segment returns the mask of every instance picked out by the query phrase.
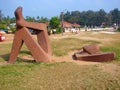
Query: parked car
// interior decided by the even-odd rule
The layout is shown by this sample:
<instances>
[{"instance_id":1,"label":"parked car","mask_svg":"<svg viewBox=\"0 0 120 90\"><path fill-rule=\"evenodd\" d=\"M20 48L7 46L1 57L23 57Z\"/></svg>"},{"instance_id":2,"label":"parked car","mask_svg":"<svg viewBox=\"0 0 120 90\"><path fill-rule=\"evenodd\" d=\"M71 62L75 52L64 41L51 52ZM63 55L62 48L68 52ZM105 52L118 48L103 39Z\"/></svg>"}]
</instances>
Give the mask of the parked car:
<instances>
[{"instance_id":1,"label":"parked car","mask_svg":"<svg viewBox=\"0 0 120 90\"><path fill-rule=\"evenodd\" d=\"M40 31L39 30L35 30L29 29L30 33L32 34L36 34Z\"/></svg>"},{"instance_id":2,"label":"parked car","mask_svg":"<svg viewBox=\"0 0 120 90\"><path fill-rule=\"evenodd\" d=\"M5 40L5 36L0 35L0 42L1 42Z\"/></svg>"},{"instance_id":3,"label":"parked car","mask_svg":"<svg viewBox=\"0 0 120 90\"><path fill-rule=\"evenodd\" d=\"M8 33L8 30L0 30L3 31L6 33Z\"/></svg>"}]
</instances>

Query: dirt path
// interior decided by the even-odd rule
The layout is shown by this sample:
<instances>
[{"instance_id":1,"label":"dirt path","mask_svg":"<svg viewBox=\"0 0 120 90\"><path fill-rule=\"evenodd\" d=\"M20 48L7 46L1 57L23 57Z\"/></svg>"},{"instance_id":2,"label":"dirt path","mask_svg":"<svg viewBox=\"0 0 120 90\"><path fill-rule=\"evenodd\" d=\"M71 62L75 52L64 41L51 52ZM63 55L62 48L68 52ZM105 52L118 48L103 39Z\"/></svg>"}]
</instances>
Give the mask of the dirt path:
<instances>
[{"instance_id":1,"label":"dirt path","mask_svg":"<svg viewBox=\"0 0 120 90\"><path fill-rule=\"evenodd\" d=\"M63 57L58 57L52 56L52 62L72 62L76 63L80 65L89 65L102 64L98 62L90 62L79 60L73 60L72 58L73 52L69 52L68 55L62 56Z\"/></svg>"}]
</instances>

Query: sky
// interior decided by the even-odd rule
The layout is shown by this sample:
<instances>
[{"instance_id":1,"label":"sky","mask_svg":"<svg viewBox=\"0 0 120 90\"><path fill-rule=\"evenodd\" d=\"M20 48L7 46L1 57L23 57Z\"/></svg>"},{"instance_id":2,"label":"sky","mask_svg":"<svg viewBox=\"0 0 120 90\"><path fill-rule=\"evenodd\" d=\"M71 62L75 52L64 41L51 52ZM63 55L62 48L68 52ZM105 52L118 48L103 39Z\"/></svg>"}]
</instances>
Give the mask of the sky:
<instances>
[{"instance_id":1,"label":"sky","mask_svg":"<svg viewBox=\"0 0 120 90\"><path fill-rule=\"evenodd\" d=\"M89 10L98 11L101 9L103 9L107 12L109 12L109 11L114 9L117 8L120 10L120 0L0 0L0 9L5 17L6 16L14 17L14 12L16 9L16 8L20 6L23 7L23 16L26 17L26 16L37 17L37 16L50 18L54 16L59 16L61 12L67 13L65 12L70 11L75 11L77 10L81 12L81 11L85 11Z\"/></svg>"}]
</instances>

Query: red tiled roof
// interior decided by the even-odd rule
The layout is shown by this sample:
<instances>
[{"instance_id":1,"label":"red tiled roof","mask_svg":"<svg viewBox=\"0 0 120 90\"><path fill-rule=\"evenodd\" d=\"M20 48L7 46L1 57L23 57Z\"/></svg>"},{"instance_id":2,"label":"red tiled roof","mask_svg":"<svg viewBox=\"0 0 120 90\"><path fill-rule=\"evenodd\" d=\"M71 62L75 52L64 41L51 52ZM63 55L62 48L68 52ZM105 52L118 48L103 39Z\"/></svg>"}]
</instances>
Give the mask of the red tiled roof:
<instances>
[{"instance_id":1,"label":"red tiled roof","mask_svg":"<svg viewBox=\"0 0 120 90\"><path fill-rule=\"evenodd\" d=\"M72 24L68 22L64 21L63 23L64 27L80 27L80 25L76 23Z\"/></svg>"},{"instance_id":2,"label":"red tiled roof","mask_svg":"<svg viewBox=\"0 0 120 90\"><path fill-rule=\"evenodd\" d=\"M76 23L72 24L73 27L80 27L80 25Z\"/></svg>"},{"instance_id":3,"label":"red tiled roof","mask_svg":"<svg viewBox=\"0 0 120 90\"><path fill-rule=\"evenodd\" d=\"M72 27L72 24L68 22L64 22L63 25L65 27Z\"/></svg>"},{"instance_id":4,"label":"red tiled roof","mask_svg":"<svg viewBox=\"0 0 120 90\"><path fill-rule=\"evenodd\" d=\"M71 27L80 27L80 25L76 23L72 24L68 22L64 21L63 24L63 26L68 28ZM49 22L44 23L48 26L49 24ZM62 25L62 21L60 25L61 27Z\"/></svg>"}]
</instances>

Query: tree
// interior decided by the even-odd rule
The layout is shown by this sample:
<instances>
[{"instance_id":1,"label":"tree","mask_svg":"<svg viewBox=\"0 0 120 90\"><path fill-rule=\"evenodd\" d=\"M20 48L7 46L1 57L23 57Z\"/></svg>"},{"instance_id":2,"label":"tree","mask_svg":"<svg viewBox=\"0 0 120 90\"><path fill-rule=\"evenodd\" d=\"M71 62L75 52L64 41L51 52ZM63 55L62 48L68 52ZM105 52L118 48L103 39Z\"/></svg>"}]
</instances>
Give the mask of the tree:
<instances>
[{"instance_id":1,"label":"tree","mask_svg":"<svg viewBox=\"0 0 120 90\"><path fill-rule=\"evenodd\" d=\"M101 22L106 22L106 12L102 9L101 9L97 12L98 14L97 15L98 19L97 17L97 22L99 26L103 23Z\"/></svg>"},{"instance_id":2,"label":"tree","mask_svg":"<svg viewBox=\"0 0 120 90\"><path fill-rule=\"evenodd\" d=\"M30 22L34 22L35 20L35 18L34 17L26 16L26 21Z\"/></svg>"},{"instance_id":3,"label":"tree","mask_svg":"<svg viewBox=\"0 0 120 90\"><path fill-rule=\"evenodd\" d=\"M5 17L2 19L2 22L6 23L9 27L10 23L10 21L11 21L9 16Z\"/></svg>"},{"instance_id":4,"label":"tree","mask_svg":"<svg viewBox=\"0 0 120 90\"><path fill-rule=\"evenodd\" d=\"M77 23L81 25L87 25L92 26L90 25L96 26L94 25L100 26L101 24L101 23L105 22L107 26L108 25L112 25L114 23L119 24L120 20L120 12L117 8L113 10L108 13L107 13L102 9L101 9L98 11L94 11L90 10L86 11L79 12L81 11L73 11L71 12L67 11L64 15L64 20L69 22L72 23Z\"/></svg>"},{"instance_id":5,"label":"tree","mask_svg":"<svg viewBox=\"0 0 120 90\"><path fill-rule=\"evenodd\" d=\"M43 17L41 17L39 21L40 22L44 23L49 21L48 20L45 16L45 18Z\"/></svg>"},{"instance_id":6,"label":"tree","mask_svg":"<svg viewBox=\"0 0 120 90\"><path fill-rule=\"evenodd\" d=\"M0 12L0 23L2 21L3 15L1 9Z\"/></svg>"},{"instance_id":7,"label":"tree","mask_svg":"<svg viewBox=\"0 0 120 90\"><path fill-rule=\"evenodd\" d=\"M115 10L110 11L112 22L112 23L116 23L117 24L119 22L120 18L120 10L119 12L118 8L113 9Z\"/></svg>"},{"instance_id":8,"label":"tree","mask_svg":"<svg viewBox=\"0 0 120 90\"><path fill-rule=\"evenodd\" d=\"M89 9L86 13L87 18L88 20L87 24L91 26L94 25L95 25L96 21L96 13L94 11L90 10Z\"/></svg>"},{"instance_id":9,"label":"tree","mask_svg":"<svg viewBox=\"0 0 120 90\"><path fill-rule=\"evenodd\" d=\"M112 25L112 17L111 13L108 13L107 16L107 21L108 19L107 25Z\"/></svg>"},{"instance_id":10,"label":"tree","mask_svg":"<svg viewBox=\"0 0 120 90\"><path fill-rule=\"evenodd\" d=\"M53 29L59 28L60 22L59 18L55 16L50 19L50 23L49 26Z\"/></svg>"},{"instance_id":11,"label":"tree","mask_svg":"<svg viewBox=\"0 0 120 90\"><path fill-rule=\"evenodd\" d=\"M64 19L67 21L69 21L70 17L71 19L71 14L68 10L65 14L63 14L64 17L63 18ZM60 17L61 22L62 20L62 15L61 14Z\"/></svg>"},{"instance_id":12,"label":"tree","mask_svg":"<svg viewBox=\"0 0 120 90\"><path fill-rule=\"evenodd\" d=\"M38 22L40 19L40 17L38 16L36 18Z\"/></svg>"},{"instance_id":13,"label":"tree","mask_svg":"<svg viewBox=\"0 0 120 90\"><path fill-rule=\"evenodd\" d=\"M13 18L10 18L10 23L15 23L16 20L15 17L11 17Z\"/></svg>"}]
</instances>

